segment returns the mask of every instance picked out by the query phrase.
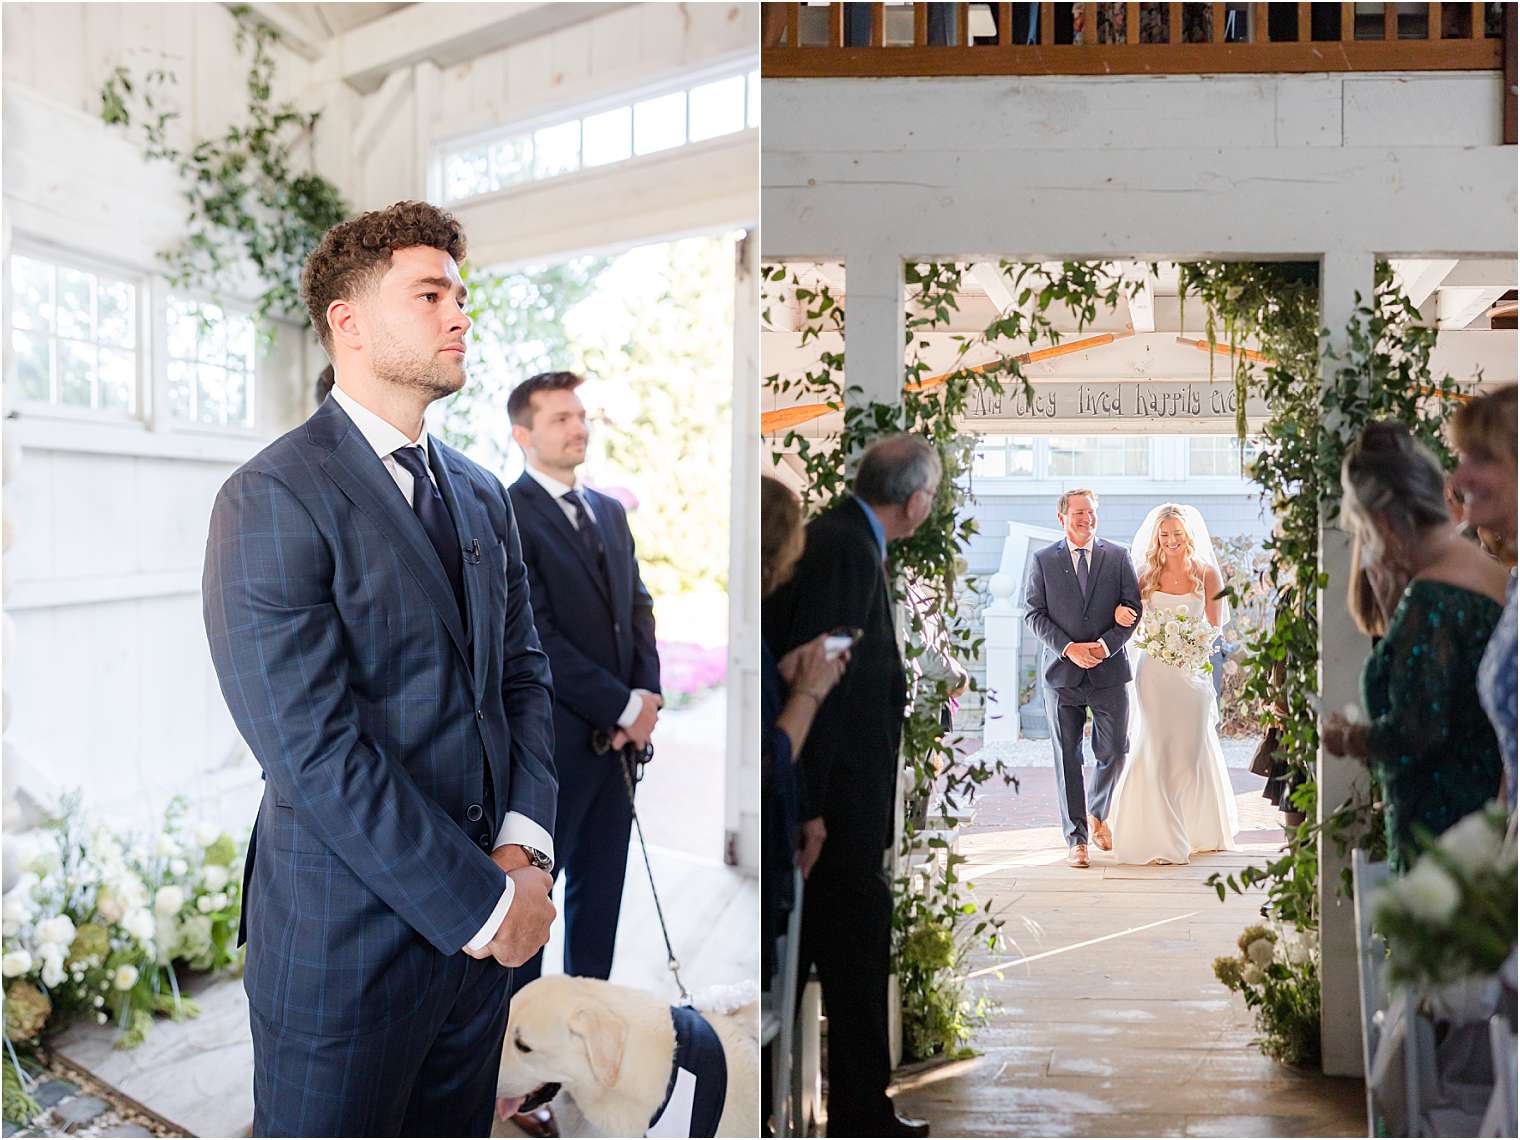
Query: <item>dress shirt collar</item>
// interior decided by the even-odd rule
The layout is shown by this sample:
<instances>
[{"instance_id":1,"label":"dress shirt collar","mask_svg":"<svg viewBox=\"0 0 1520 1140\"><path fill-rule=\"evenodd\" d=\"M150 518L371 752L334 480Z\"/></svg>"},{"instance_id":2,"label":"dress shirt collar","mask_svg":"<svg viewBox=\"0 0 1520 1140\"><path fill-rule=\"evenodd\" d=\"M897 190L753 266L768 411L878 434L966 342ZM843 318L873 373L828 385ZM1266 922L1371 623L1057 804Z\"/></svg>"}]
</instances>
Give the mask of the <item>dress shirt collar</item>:
<instances>
[{"instance_id":1,"label":"dress shirt collar","mask_svg":"<svg viewBox=\"0 0 1520 1140\"><path fill-rule=\"evenodd\" d=\"M1070 555L1075 559L1079 551L1087 550L1090 562L1095 550L1096 536L1092 535L1084 546L1076 546L1072 544L1068 537L1065 541Z\"/></svg>"},{"instance_id":2,"label":"dress shirt collar","mask_svg":"<svg viewBox=\"0 0 1520 1140\"><path fill-rule=\"evenodd\" d=\"M884 527L877 515L865 501L858 496L851 496L866 516L882 556L884 560L887 552L887 542Z\"/></svg>"},{"instance_id":3,"label":"dress shirt collar","mask_svg":"<svg viewBox=\"0 0 1520 1140\"><path fill-rule=\"evenodd\" d=\"M423 431L417 440L412 440L396 427L360 403L340 386L335 384L331 394L379 457L384 460L400 448L416 445L422 448L425 459L430 460L427 431Z\"/></svg>"},{"instance_id":4,"label":"dress shirt collar","mask_svg":"<svg viewBox=\"0 0 1520 1140\"><path fill-rule=\"evenodd\" d=\"M525 462L525 472L558 502L565 495L573 489L585 501L586 489L578 471L575 476L573 485L568 486L556 478L545 473Z\"/></svg>"}]
</instances>

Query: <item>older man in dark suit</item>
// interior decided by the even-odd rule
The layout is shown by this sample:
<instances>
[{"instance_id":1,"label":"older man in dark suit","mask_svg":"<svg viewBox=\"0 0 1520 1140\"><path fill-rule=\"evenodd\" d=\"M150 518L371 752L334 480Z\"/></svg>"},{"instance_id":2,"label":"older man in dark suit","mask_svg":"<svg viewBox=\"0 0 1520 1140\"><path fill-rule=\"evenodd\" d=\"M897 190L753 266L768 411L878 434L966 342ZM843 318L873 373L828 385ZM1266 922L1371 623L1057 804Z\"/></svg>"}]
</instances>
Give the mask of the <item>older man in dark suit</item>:
<instances>
[{"instance_id":1,"label":"older man in dark suit","mask_svg":"<svg viewBox=\"0 0 1520 1140\"><path fill-rule=\"evenodd\" d=\"M246 976L254 1050L254 1134L263 1136L489 1135L511 972L544 944L554 912L548 897L556 796L548 661L539 646L511 502L497 478L424 432L423 413L432 401L456 392L465 380L464 237L454 218L424 203L404 202L336 226L307 262L301 290L314 325L336 368L336 387L313 416L234 472L216 496L203 581L204 615L214 665L231 714L267 777L245 870Z\"/></svg>"},{"instance_id":2,"label":"older man in dark suit","mask_svg":"<svg viewBox=\"0 0 1520 1140\"><path fill-rule=\"evenodd\" d=\"M831 1136L925 1135L926 1124L899 1117L886 1093L891 1068L887 1024L892 898L885 857L892 838L906 683L893 620L893 604L885 567L888 541L909 538L929 515L942 477L938 452L922 438L901 434L874 443L863 455L855 481L855 494L809 522L804 553L790 583L776 591L763 607L765 641L777 656L840 625L862 631L845 675L821 705L800 758L803 781L803 847L800 861L806 876L801 971L818 966L829 1023L829 1131Z\"/></svg>"}]
</instances>

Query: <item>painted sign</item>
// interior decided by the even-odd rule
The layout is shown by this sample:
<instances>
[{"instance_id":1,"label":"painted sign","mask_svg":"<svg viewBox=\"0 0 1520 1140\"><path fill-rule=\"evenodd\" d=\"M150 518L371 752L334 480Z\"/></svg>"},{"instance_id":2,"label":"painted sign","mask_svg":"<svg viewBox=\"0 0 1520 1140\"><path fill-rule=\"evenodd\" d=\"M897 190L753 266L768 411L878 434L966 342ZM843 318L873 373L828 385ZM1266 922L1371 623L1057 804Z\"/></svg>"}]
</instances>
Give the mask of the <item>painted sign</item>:
<instances>
[{"instance_id":1,"label":"painted sign","mask_svg":"<svg viewBox=\"0 0 1520 1140\"><path fill-rule=\"evenodd\" d=\"M1227 379L1219 381L1125 381L1035 383L1032 398L1019 387L1010 387L1001 394L985 391L971 393L964 416L967 421L1064 422L1098 421L1111 427L1127 422L1160 422L1194 420L1219 420L1234 423L1237 411L1237 392ZM1253 420L1268 416L1266 401L1255 398L1248 400L1246 413Z\"/></svg>"}]
</instances>

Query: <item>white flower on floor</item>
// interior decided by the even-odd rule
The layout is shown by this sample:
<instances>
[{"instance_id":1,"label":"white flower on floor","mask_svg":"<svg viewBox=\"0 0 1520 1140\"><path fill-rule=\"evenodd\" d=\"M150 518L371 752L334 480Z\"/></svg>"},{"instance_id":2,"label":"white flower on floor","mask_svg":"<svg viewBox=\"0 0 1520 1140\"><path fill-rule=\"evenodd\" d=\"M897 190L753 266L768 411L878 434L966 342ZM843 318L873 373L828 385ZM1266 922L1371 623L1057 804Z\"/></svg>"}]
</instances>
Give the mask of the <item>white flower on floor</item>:
<instances>
[{"instance_id":1,"label":"white flower on floor","mask_svg":"<svg viewBox=\"0 0 1520 1140\"><path fill-rule=\"evenodd\" d=\"M182 888L172 885L168 885L158 889L155 898L155 910L158 915L167 917L175 915L183 907L185 900L185 893Z\"/></svg>"},{"instance_id":2,"label":"white flower on floor","mask_svg":"<svg viewBox=\"0 0 1520 1140\"><path fill-rule=\"evenodd\" d=\"M1440 849L1454 861L1462 871L1471 874L1495 865L1501 853L1503 839L1483 812L1475 812L1465 817L1441 835L1439 842Z\"/></svg>"},{"instance_id":3,"label":"white flower on floor","mask_svg":"<svg viewBox=\"0 0 1520 1140\"><path fill-rule=\"evenodd\" d=\"M31 955L24 950L18 950L7 953L0 961L0 972L7 978L24 975L30 971L33 965Z\"/></svg>"},{"instance_id":4,"label":"white flower on floor","mask_svg":"<svg viewBox=\"0 0 1520 1140\"><path fill-rule=\"evenodd\" d=\"M58 947L66 947L72 943L76 933L75 925L68 915L57 915L39 922L35 931L40 942L54 944Z\"/></svg>"},{"instance_id":5,"label":"white flower on floor","mask_svg":"<svg viewBox=\"0 0 1520 1140\"><path fill-rule=\"evenodd\" d=\"M107 1016L104 1012L99 1012L96 1017L98 1024L105 1025L109 1020Z\"/></svg>"},{"instance_id":6,"label":"white flower on floor","mask_svg":"<svg viewBox=\"0 0 1520 1140\"><path fill-rule=\"evenodd\" d=\"M207 890L214 892L219 891L228 883L228 873L225 867L213 864L207 864L202 871L202 881Z\"/></svg>"},{"instance_id":7,"label":"white flower on floor","mask_svg":"<svg viewBox=\"0 0 1520 1140\"><path fill-rule=\"evenodd\" d=\"M1398 900L1406 911L1415 918L1443 925L1451 919L1460 900L1460 890L1449 874L1432 859L1427 858L1419 861L1409 873L1393 883L1393 889Z\"/></svg>"},{"instance_id":8,"label":"white flower on floor","mask_svg":"<svg viewBox=\"0 0 1520 1140\"><path fill-rule=\"evenodd\" d=\"M135 986L139 978L139 972L136 966L125 964L118 967L113 976L113 984L116 989L122 991L129 991Z\"/></svg>"},{"instance_id":9,"label":"white flower on floor","mask_svg":"<svg viewBox=\"0 0 1520 1140\"><path fill-rule=\"evenodd\" d=\"M1265 937L1254 941L1247 947L1247 955L1256 966L1264 968L1272 963L1275 951L1273 942Z\"/></svg>"}]
</instances>

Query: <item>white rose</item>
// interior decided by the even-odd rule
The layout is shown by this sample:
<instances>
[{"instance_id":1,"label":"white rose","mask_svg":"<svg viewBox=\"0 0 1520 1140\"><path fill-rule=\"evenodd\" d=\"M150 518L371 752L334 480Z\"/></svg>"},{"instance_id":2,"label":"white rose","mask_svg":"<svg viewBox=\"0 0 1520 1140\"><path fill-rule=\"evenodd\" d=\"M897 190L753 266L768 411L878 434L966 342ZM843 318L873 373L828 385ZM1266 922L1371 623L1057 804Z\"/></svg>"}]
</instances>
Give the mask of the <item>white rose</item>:
<instances>
[{"instance_id":1,"label":"white rose","mask_svg":"<svg viewBox=\"0 0 1520 1140\"><path fill-rule=\"evenodd\" d=\"M61 858L56 848L50 847L38 853L28 865L28 869L41 878L62 870Z\"/></svg>"},{"instance_id":2,"label":"white rose","mask_svg":"<svg viewBox=\"0 0 1520 1140\"><path fill-rule=\"evenodd\" d=\"M208 821L203 821L194 825L192 832L193 837L197 845L203 848L212 845L220 837L220 830L215 824Z\"/></svg>"},{"instance_id":3,"label":"white rose","mask_svg":"<svg viewBox=\"0 0 1520 1140\"><path fill-rule=\"evenodd\" d=\"M6 936L13 936L32 919L35 908L29 894L13 892L7 896L0 911L0 923Z\"/></svg>"},{"instance_id":4,"label":"white rose","mask_svg":"<svg viewBox=\"0 0 1520 1140\"><path fill-rule=\"evenodd\" d=\"M179 845L172 835L165 832L158 835L155 840L154 847L154 854L160 857L171 857L179 855Z\"/></svg>"},{"instance_id":5,"label":"white rose","mask_svg":"<svg viewBox=\"0 0 1520 1140\"><path fill-rule=\"evenodd\" d=\"M116 989L122 991L129 991L137 984L139 973L137 967L129 964L125 964L118 967L113 976L113 984Z\"/></svg>"},{"instance_id":6,"label":"white rose","mask_svg":"<svg viewBox=\"0 0 1520 1140\"><path fill-rule=\"evenodd\" d=\"M1260 985L1265 979L1265 973L1260 967L1253 963L1246 965L1242 971L1241 976L1244 982L1251 985Z\"/></svg>"},{"instance_id":7,"label":"white rose","mask_svg":"<svg viewBox=\"0 0 1520 1140\"><path fill-rule=\"evenodd\" d=\"M29 972L32 968L33 963L30 954L23 950L18 949L4 955L3 959L0 959L0 972L6 978L21 976Z\"/></svg>"},{"instance_id":8,"label":"white rose","mask_svg":"<svg viewBox=\"0 0 1520 1140\"><path fill-rule=\"evenodd\" d=\"M71 919L66 915L57 915L38 923L36 931L39 941L65 947L71 944L76 934L76 929Z\"/></svg>"},{"instance_id":9,"label":"white rose","mask_svg":"<svg viewBox=\"0 0 1520 1140\"><path fill-rule=\"evenodd\" d=\"M218 865L211 864L204 867L202 871L202 881L207 890L214 892L219 891L228 883L228 873L225 867Z\"/></svg>"},{"instance_id":10,"label":"white rose","mask_svg":"<svg viewBox=\"0 0 1520 1140\"><path fill-rule=\"evenodd\" d=\"M50 988L55 988L61 985L66 978L62 956L48 956L44 961L41 973L41 979L44 985Z\"/></svg>"},{"instance_id":11,"label":"white rose","mask_svg":"<svg viewBox=\"0 0 1520 1140\"><path fill-rule=\"evenodd\" d=\"M1450 875L1429 857L1419 861L1409 873L1394 884L1397 899L1411 916L1424 921L1439 924L1446 924L1454 914L1460 900L1460 890Z\"/></svg>"},{"instance_id":12,"label":"white rose","mask_svg":"<svg viewBox=\"0 0 1520 1140\"><path fill-rule=\"evenodd\" d=\"M188 873L188 863L182 858L176 858L171 860L169 867L171 874L177 877L182 877Z\"/></svg>"},{"instance_id":13,"label":"white rose","mask_svg":"<svg viewBox=\"0 0 1520 1140\"><path fill-rule=\"evenodd\" d=\"M1264 968L1272 963L1275 951L1273 942L1266 938L1260 938L1250 943L1247 949L1247 955L1255 965Z\"/></svg>"},{"instance_id":14,"label":"white rose","mask_svg":"<svg viewBox=\"0 0 1520 1140\"><path fill-rule=\"evenodd\" d=\"M196 900L197 909L203 914L208 913L214 909L210 895L203 895Z\"/></svg>"},{"instance_id":15,"label":"white rose","mask_svg":"<svg viewBox=\"0 0 1520 1140\"><path fill-rule=\"evenodd\" d=\"M172 885L167 885L158 889L155 898L155 912L161 916L173 916L184 906L185 894L182 888Z\"/></svg>"},{"instance_id":16,"label":"white rose","mask_svg":"<svg viewBox=\"0 0 1520 1140\"><path fill-rule=\"evenodd\" d=\"M141 943L147 945L151 943L156 930L156 922L152 914L144 907L138 907L127 914L122 923L124 929Z\"/></svg>"},{"instance_id":17,"label":"white rose","mask_svg":"<svg viewBox=\"0 0 1520 1140\"><path fill-rule=\"evenodd\" d=\"M212 910L223 910L228 904L228 895L224 892L218 892L211 897L212 905Z\"/></svg>"},{"instance_id":18,"label":"white rose","mask_svg":"<svg viewBox=\"0 0 1520 1140\"><path fill-rule=\"evenodd\" d=\"M1496 831L1482 810L1468 815L1441 835L1438 846L1465 872L1471 874L1494 865L1501 850L1502 838Z\"/></svg>"}]
</instances>

